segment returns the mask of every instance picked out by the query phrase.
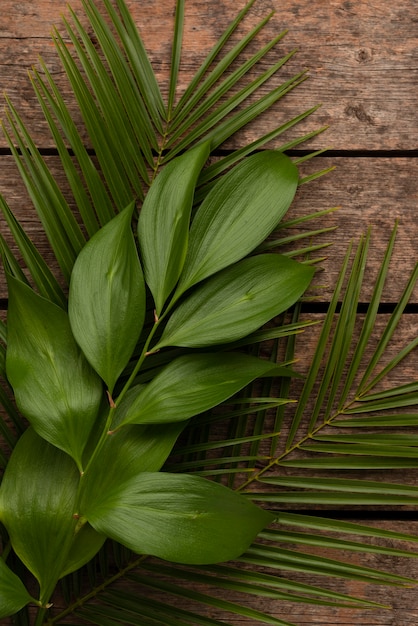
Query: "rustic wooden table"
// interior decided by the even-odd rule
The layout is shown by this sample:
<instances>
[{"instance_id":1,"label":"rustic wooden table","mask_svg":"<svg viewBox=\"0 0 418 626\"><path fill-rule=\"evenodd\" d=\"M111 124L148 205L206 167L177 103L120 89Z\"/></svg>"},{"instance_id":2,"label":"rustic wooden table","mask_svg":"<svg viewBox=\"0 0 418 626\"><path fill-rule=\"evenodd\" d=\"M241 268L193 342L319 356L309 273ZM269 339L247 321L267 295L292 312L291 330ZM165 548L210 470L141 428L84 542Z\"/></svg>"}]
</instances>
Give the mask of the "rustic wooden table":
<instances>
[{"instance_id":1,"label":"rustic wooden table","mask_svg":"<svg viewBox=\"0 0 418 626\"><path fill-rule=\"evenodd\" d=\"M327 218L327 225L340 227L333 236L335 242L324 265L327 284L332 285L348 241L373 226L371 262L377 264L396 218L400 225L394 260L395 271L385 290L384 301L390 306L400 295L399 277L406 275L417 259L418 220L416 216L418 204L418 3L413 0L390 2L383 0L258 0L246 22L247 28L272 8L277 12L262 36L267 38L284 29L290 30L281 45L282 53L298 48L298 52L284 71L284 75L309 67L310 79L228 145L237 145L307 108L321 102L321 108L303 124L306 132L326 124L330 129L300 149L330 148L327 153L317 158L315 168L336 165L336 170L315 183L300 188L294 211L342 206L340 210ZM26 73L41 54L55 77L61 70L49 37L52 26L60 23L60 15L67 10L65 0L1 0L0 21L0 85L24 116L39 146L51 161L55 159ZM418 623L418 592L414 590L388 590L340 580L337 590L392 604L393 611L349 611L278 603L275 607L266 599L264 603L274 615L301 625L324 624L339 626L411 626ZM188 79L243 3L229 0L186 0L186 25L182 80ZM128 0L128 4L140 28L160 79L164 83L168 75L174 0ZM0 189L35 241L45 246L5 140L0 136ZM361 510L345 512L348 518L410 533L418 533L418 512L402 510ZM418 562L367 555L367 566L387 565L394 572L418 578ZM417 297L409 310L407 327L416 329ZM5 290L3 280L0 286L0 301L4 307ZM81 0L70 0L75 11L81 10ZM261 600L249 600L253 606L263 609ZM415 362L410 367L414 377L418 370ZM330 289L321 291L325 302ZM411 483L418 483L414 469ZM234 624L250 623L237 619Z\"/></svg>"}]
</instances>

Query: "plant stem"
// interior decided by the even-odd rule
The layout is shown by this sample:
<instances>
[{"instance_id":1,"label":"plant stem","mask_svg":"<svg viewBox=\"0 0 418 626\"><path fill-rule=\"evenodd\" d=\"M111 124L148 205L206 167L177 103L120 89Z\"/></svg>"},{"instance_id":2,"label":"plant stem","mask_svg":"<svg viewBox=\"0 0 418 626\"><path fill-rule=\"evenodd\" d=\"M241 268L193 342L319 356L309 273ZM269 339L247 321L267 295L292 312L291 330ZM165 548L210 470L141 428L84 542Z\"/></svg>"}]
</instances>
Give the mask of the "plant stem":
<instances>
[{"instance_id":1,"label":"plant stem","mask_svg":"<svg viewBox=\"0 0 418 626\"><path fill-rule=\"evenodd\" d=\"M161 315L158 320L156 320L145 342L144 346L136 364L132 372L119 395L116 400L116 403L119 404L131 386L139 371L139 370L148 354L149 354L148 349L151 341L159 325L163 318Z\"/></svg>"},{"instance_id":2,"label":"plant stem","mask_svg":"<svg viewBox=\"0 0 418 626\"><path fill-rule=\"evenodd\" d=\"M84 479L90 468L103 447L108 437L111 433L111 428L113 417L117 404L119 404L131 386L148 353L148 349L151 341L163 317L162 315L154 324L146 340L143 348L136 364L128 380L125 384L122 390L118 396L115 403L110 397L112 404L107 415L104 427L97 443L82 473L81 472L76 501L76 508L75 515L78 515L78 510L80 503ZM79 531L85 522L80 518L75 532Z\"/></svg>"},{"instance_id":3,"label":"plant stem","mask_svg":"<svg viewBox=\"0 0 418 626\"><path fill-rule=\"evenodd\" d=\"M137 558L97 587L95 587L88 593L84 596L78 599L60 613L49 619L46 621L44 626L51 626L66 616L71 614L78 608L83 606L90 600L97 596L101 592L118 580L122 578L130 571L136 568L148 557L146 555L142 555ZM36 624L33 626L42 626L42 622L41 624Z\"/></svg>"},{"instance_id":4,"label":"plant stem","mask_svg":"<svg viewBox=\"0 0 418 626\"><path fill-rule=\"evenodd\" d=\"M44 618L46 617L48 610L48 608L44 607L40 607L38 610L37 614L35 619L34 626L43 626L44 622Z\"/></svg>"}]
</instances>

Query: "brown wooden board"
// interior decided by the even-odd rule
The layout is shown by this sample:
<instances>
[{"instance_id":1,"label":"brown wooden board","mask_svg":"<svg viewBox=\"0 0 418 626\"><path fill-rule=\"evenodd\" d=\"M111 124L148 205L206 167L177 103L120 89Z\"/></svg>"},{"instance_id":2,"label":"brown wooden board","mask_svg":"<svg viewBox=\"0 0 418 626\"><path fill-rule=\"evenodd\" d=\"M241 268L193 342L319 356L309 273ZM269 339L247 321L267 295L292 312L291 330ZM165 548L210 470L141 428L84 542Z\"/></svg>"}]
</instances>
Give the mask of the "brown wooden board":
<instances>
[{"instance_id":1,"label":"brown wooden board","mask_svg":"<svg viewBox=\"0 0 418 626\"><path fill-rule=\"evenodd\" d=\"M260 45L285 29L289 31L284 40L267 59L269 63L296 48L300 51L280 75L285 78L308 67L311 78L264 117L262 124L266 130L284 119L321 102L323 108L304 127L311 129L327 124L331 127L328 133L314 140L312 146L349 150L412 150L418 148L418 132L416 103L418 87L417 73L418 59L417 11L413 0L400 0L394 3L380 1L372 4L366 0L357 2L310 0L259 0L239 33L245 32L274 9L276 13L257 41ZM55 77L60 78L61 71L50 38L51 27L57 24L62 32L61 13L68 15L65 1L47 0L14 2L10 0L3 0L0 18L0 84L2 90L6 90L19 110L25 112L34 130L38 129L37 141L49 145L34 106L34 98L28 85L27 70L37 63L38 54L42 55ZM228 0L193 0L186 3L186 23L183 65L179 87L180 91L242 5ZM175 0L145 1L131 0L128 4L140 28L159 77L164 84L167 80ZM250 128L241 135L241 140L249 141L254 133ZM73 0L71 5L79 13L81 0Z\"/></svg>"}]
</instances>

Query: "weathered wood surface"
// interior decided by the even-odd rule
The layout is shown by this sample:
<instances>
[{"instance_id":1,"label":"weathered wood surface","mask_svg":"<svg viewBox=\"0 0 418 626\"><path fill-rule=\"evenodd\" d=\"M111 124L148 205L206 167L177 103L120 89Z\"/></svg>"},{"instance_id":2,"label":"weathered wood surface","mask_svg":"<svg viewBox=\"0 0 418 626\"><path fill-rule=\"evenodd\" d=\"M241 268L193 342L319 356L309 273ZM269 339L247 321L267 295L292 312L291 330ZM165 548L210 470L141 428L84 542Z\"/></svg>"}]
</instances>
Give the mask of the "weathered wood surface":
<instances>
[{"instance_id":1,"label":"weathered wood surface","mask_svg":"<svg viewBox=\"0 0 418 626\"><path fill-rule=\"evenodd\" d=\"M323 237L323 241L334 240L334 245L325 251L324 272L318 281L326 285L320 292L323 301L328 298L348 242L371 226L373 230L370 277L374 275L395 220L399 220L399 233L392 274L385 290L384 301L391 304L399 297L404 280L417 258L418 221L416 215L418 204L418 116L416 103L418 94L418 12L415 0L399 0L395 2L360 0L258 0L239 32L245 32L273 9L277 12L256 42L258 46L284 29L290 29L283 41L267 59L267 64L297 47L299 51L279 75L282 81L307 67L311 78L281 101L255 125L242 132L230 145L240 145L311 106L322 102L322 107L299 129L286 134L286 140L327 124L330 129L303 147L316 148L332 147L336 154L319 158L305 167L306 172L336 164L336 171L315 182L301 187L292 211L293 215L340 206L339 210L319 222L317 226L338 226L338 230ZM62 33L60 13L68 14L65 0L2 0L0 10L0 88L8 94L25 119L40 148L52 147L26 74L41 54L55 78L65 84L50 37L51 26L57 25ZM268 608L276 618L293 621L301 626L328 624L338 626L412 626L418 622L418 603L416 590L389 590L357 583L329 580L328 584L339 591L356 594L393 606L393 610L363 611L339 610L249 599L249 605L262 610ZM242 4L225 0L187 0L185 40L180 91ZM162 85L167 83L174 4L174 0L130 0L128 4L140 28ZM45 251L47 247L7 149L6 141L0 136L0 190L34 239ZM372 568L381 565L396 573L418 578L418 562L370 556L360 559ZM385 521L385 511L381 511L380 526L418 534L418 522L392 519ZM404 320L404 339L411 332L416 332L416 315L411 313ZM417 371L416 360L410 359L398 376L408 379ZM215 615L208 608L208 615L224 619L235 625L251 624L251 620ZM71 0L71 5L78 13L82 0ZM357 509L352 520L361 521L365 515ZM3 279L0 281L0 299L6 296ZM410 471L406 479L416 484L415 472ZM366 286L364 302L370 297L370 287ZM418 293L412 300L418 304Z\"/></svg>"},{"instance_id":2,"label":"weathered wood surface","mask_svg":"<svg viewBox=\"0 0 418 626\"><path fill-rule=\"evenodd\" d=\"M309 67L311 78L293 94L283 100L264 119L266 127L318 103L322 103L321 109L307 127L330 125L329 131L316 139L313 145L348 150L411 150L417 146L416 102L418 85L418 55L417 12L414 0L400 0L396 3L362 0L355 2L336 0L325 2L321 0L259 0L242 28L247 30L274 8L276 14L257 40L260 44L285 29L290 30L283 42L268 58L269 62L296 48L300 51L282 72L284 78ZM12 0L2 0L0 22L0 48L1 88L6 90L19 109L26 112L33 130L38 129L37 140L48 145L39 116L33 106L33 97L25 74L41 54L56 77L61 71L49 39L52 25L60 25L62 12L66 13L66 2L62 0L24 0L17 3ZM186 26L183 65L183 84L211 48L226 26L236 15L238 4L229 0L190 0L186 4ZM128 4L138 24L162 81L167 80L174 1L132 0ZM81 0L73 0L70 5L79 12ZM245 141L251 137L251 130L244 132Z\"/></svg>"}]
</instances>

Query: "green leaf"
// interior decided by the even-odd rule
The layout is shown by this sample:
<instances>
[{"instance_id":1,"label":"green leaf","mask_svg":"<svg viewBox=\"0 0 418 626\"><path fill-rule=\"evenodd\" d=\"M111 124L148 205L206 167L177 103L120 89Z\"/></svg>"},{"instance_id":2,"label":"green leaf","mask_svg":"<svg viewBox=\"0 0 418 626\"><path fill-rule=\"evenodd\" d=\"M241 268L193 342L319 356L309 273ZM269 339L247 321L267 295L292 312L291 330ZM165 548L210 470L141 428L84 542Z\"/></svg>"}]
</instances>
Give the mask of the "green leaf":
<instances>
[{"instance_id":1,"label":"green leaf","mask_svg":"<svg viewBox=\"0 0 418 626\"><path fill-rule=\"evenodd\" d=\"M103 545L106 539L105 535L99 533L95 530L87 523L83 525L79 531L74 536L67 557L60 575L61 578L79 569L93 558Z\"/></svg>"},{"instance_id":2,"label":"green leaf","mask_svg":"<svg viewBox=\"0 0 418 626\"><path fill-rule=\"evenodd\" d=\"M259 624L277 626L296 626L295 624L282 620L250 607L244 601L233 602L223 597L230 597L231 593L221 594L213 589L211 594L199 592L194 587L188 588L184 585L174 584L164 576L165 572L163 570L163 579L150 576L147 571L146 575L135 574L129 574L129 579L138 584L158 590L159 594L168 599L166 612L167 616L163 623L172 626L183 626L190 623L194 626L213 626L221 626L221 624L229 624L223 619L233 619L235 624L244 623L238 616L243 616L248 625ZM206 622L202 616L187 616L187 621L175 621L169 617L172 613L169 609L173 596L185 599L187 604L191 601L192 606L196 604L211 608L210 612L221 614L223 622ZM201 608L203 614L207 613L207 609ZM218 588L222 586L218 577ZM162 570L166 569L162 565ZM234 623L230 621L230 625Z\"/></svg>"},{"instance_id":3,"label":"green leaf","mask_svg":"<svg viewBox=\"0 0 418 626\"><path fill-rule=\"evenodd\" d=\"M98 229L99 223L103 225L116 214L107 187L84 142L75 122L72 118L65 101L45 63L41 63L42 74L35 71L32 79L32 83L55 141L65 173L71 187L77 206L78 211L89 236L93 235ZM74 154L72 159L68 149L69 145ZM72 163L75 158L76 164Z\"/></svg>"},{"instance_id":4,"label":"green leaf","mask_svg":"<svg viewBox=\"0 0 418 626\"><path fill-rule=\"evenodd\" d=\"M76 466L68 456L39 437L33 429L29 428L21 437L12 454L4 475L0 492L0 519L7 529L14 551L38 580L41 588L40 597L42 603L47 602L64 568L71 545L76 524L73 514L79 476Z\"/></svg>"},{"instance_id":5,"label":"green leaf","mask_svg":"<svg viewBox=\"0 0 418 626\"><path fill-rule=\"evenodd\" d=\"M233 589L260 596L265 595L273 599L284 599L293 601L336 606L350 606L352 608L384 606L371 601L359 599L305 583L291 581L282 577L267 573L224 565L209 565L205 566L203 575L198 567L182 567L144 561L141 565L141 569L155 573L160 573L169 579L171 578L176 581L192 581L202 583L206 586L220 586L224 589ZM275 531L263 531L260 536L268 535ZM317 599L311 598L314 593ZM364 546L368 544L358 544Z\"/></svg>"},{"instance_id":6,"label":"green leaf","mask_svg":"<svg viewBox=\"0 0 418 626\"><path fill-rule=\"evenodd\" d=\"M148 175L142 152L147 157L149 164L153 164L151 145L156 149L155 132L151 124L142 101L138 99L138 94L132 94L132 83L123 55L119 49L108 26L92 2L89 7L85 6L89 20L101 49L99 53L91 38L91 33L87 33L73 11L72 16L75 28L71 27L64 18L64 23L83 71L83 77L100 106L100 113L109 145L113 149L112 156L117 155L125 180L125 189L121 188L121 192L125 194L125 202L118 206L126 206L133 196L128 193L130 184L136 196L142 197L141 178L148 181ZM130 121L129 116L133 119L141 117L141 123L135 129ZM103 63L102 54L107 58L107 65ZM140 128L142 132L137 136L135 132ZM118 91L123 90L122 98ZM133 111L130 107L134 103Z\"/></svg>"},{"instance_id":7,"label":"green leaf","mask_svg":"<svg viewBox=\"0 0 418 626\"><path fill-rule=\"evenodd\" d=\"M283 549L281 546L275 547L254 543L240 560L245 563L254 565L275 567L281 571L286 570L300 571L310 576L322 575L335 578L339 577L354 580L370 583L377 583L389 585L410 584L416 582L409 578L366 567L350 564L316 555Z\"/></svg>"},{"instance_id":8,"label":"green leaf","mask_svg":"<svg viewBox=\"0 0 418 626\"><path fill-rule=\"evenodd\" d=\"M131 228L133 205L130 205L95 234L86 245L77 258L71 277L69 299L69 316L72 330L77 341L90 363L106 383L111 393L119 376L129 361L142 329L145 313L145 291L142 273Z\"/></svg>"},{"instance_id":9,"label":"green leaf","mask_svg":"<svg viewBox=\"0 0 418 626\"><path fill-rule=\"evenodd\" d=\"M248 258L219 273L200 286L174 311L169 320L160 340L154 349L158 349L164 346L176 346L197 347L235 341L258 329L265 323L294 304L307 288L314 273L314 268L300 264L283 256L272 254L267 254Z\"/></svg>"},{"instance_id":10,"label":"green leaf","mask_svg":"<svg viewBox=\"0 0 418 626\"><path fill-rule=\"evenodd\" d=\"M208 55L182 96L174 113L170 128L172 133L172 138L185 137L195 125L207 115L225 94L230 94L251 68L259 62L262 57L282 39L285 33L281 33L260 50L231 72L227 72L233 62L238 59L240 55L254 38L264 27L274 14L272 12L264 18L243 38L221 58L221 50L232 32L231 28L237 27L237 22L229 28L215 47ZM195 82L200 73L202 79L199 85ZM191 88L194 82L197 87L192 94ZM213 68L213 62L217 56L219 60ZM204 71L205 66L208 72ZM208 68L212 65L213 69Z\"/></svg>"},{"instance_id":11,"label":"green leaf","mask_svg":"<svg viewBox=\"0 0 418 626\"><path fill-rule=\"evenodd\" d=\"M243 497L221 485L195 476L180 475L153 472L139 474L109 494L103 493L101 503L96 502L90 507L88 501L82 514L98 532L102 532L137 552L148 554L176 562L202 564L230 560L242 554L260 530L274 519L273 515L257 507Z\"/></svg>"},{"instance_id":12,"label":"green leaf","mask_svg":"<svg viewBox=\"0 0 418 626\"><path fill-rule=\"evenodd\" d=\"M271 362L244 354L234 353L210 353L180 356L172 361L147 385L132 389L116 410L115 417L117 418L119 412L124 416L120 424L133 423L159 423L183 421L219 404L230 397L256 378L267 375L275 375L282 372L282 368L275 369Z\"/></svg>"},{"instance_id":13,"label":"green leaf","mask_svg":"<svg viewBox=\"0 0 418 626\"><path fill-rule=\"evenodd\" d=\"M37 249L31 241L15 217L4 199L0 195L0 210L7 223L22 256L41 295L61 306L66 306L66 299L60 286L57 280ZM4 255L4 243L2 246Z\"/></svg>"},{"instance_id":14,"label":"green leaf","mask_svg":"<svg viewBox=\"0 0 418 626\"><path fill-rule=\"evenodd\" d=\"M184 22L184 18L185 0L177 0L176 5L173 44L171 54L171 62L169 88L168 99L168 116L171 117L175 100L178 76L180 64L181 53Z\"/></svg>"},{"instance_id":15,"label":"green leaf","mask_svg":"<svg viewBox=\"0 0 418 626\"><path fill-rule=\"evenodd\" d=\"M162 120L166 118L166 112L159 86L154 72L137 27L124 1L122 0L116 0L116 5L120 15L120 18L109 0L104 0L104 4L108 12L112 22L123 44L123 48L130 65L134 81L137 85L143 100L159 133L163 134Z\"/></svg>"},{"instance_id":16,"label":"green leaf","mask_svg":"<svg viewBox=\"0 0 418 626\"><path fill-rule=\"evenodd\" d=\"M417 543L418 539L417 535L412 535L384 529L359 524L342 520L338 520L303 514L287 513L280 513L279 518L280 524L301 527L305 529L309 529L309 533L313 535L312 530L327 531L327 532L366 536L370 538L377 537L393 540L406 541Z\"/></svg>"},{"instance_id":17,"label":"green leaf","mask_svg":"<svg viewBox=\"0 0 418 626\"><path fill-rule=\"evenodd\" d=\"M48 441L71 455L81 469L82 453L97 415L103 392L101 382L84 357L72 335L67 313L58 306L35 293L30 287L8 274L9 302L7 327L8 331L6 361L7 376L13 388L18 407L31 423L37 432Z\"/></svg>"},{"instance_id":18,"label":"green leaf","mask_svg":"<svg viewBox=\"0 0 418 626\"><path fill-rule=\"evenodd\" d=\"M298 171L289 158L278 151L264 151L247 158L222 177L205 198L196 214L191 227L189 247L182 276L181 276L177 296L196 283L246 256L253 250L272 232L291 204L298 185Z\"/></svg>"},{"instance_id":19,"label":"green leaf","mask_svg":"<svg viewBox=\"0 0 418 626\"><path fill-rule=\"evenodd\" d=\"M216 59L220 57L223 49L231 38L232 35L247 14L254 3L254 0L250 0L227 27L204 60L181 96L177 106L174 112L174 120L178 119L179 113L181 117L184 110L188 111L194 108L199 101L211 88L222 75L224 75L229 66L236 57L236 47L226 55L226 59L219 63L214 70L210 72L209 76L205 78L206 75ZM241 45L237 52L242 50ZM192 106L188 107L191 101Z\"/></svg>"},{"instance_id":20,"label":"green leaf","mask_svg":"<svg viewBox=\"0 0 418 626\"><path fill-rule=\"evenodd\" d=\"M19 115L9 100L8 102L9 111L8 118L14 136L14 140L4 126L3 130L21 177L26 187L53 250L55 256L66 279L69 277L75 259L85 240L81 230L57 182L48 168L42 156L32 140ZM17 147L13 146L16 140Z\"/></svg>"},{"instance_id":21,"label":"green leaf","mask_svg":"<svg viewBox=\"0 0 418 626\"><path fill-rule=\"evenodd\" d=\"M115 131L107 126L108 120L104 119L100 106L96 101L92 93L93 87L89 85L85 75L72 55L67 44L59 33L54 31L54 42L65 72L70 82L74 94L77 99L81 114L92 145L100 165L101 170L114 203L118 207L125 207L131 202L133 197L128 176L124 168L124 164L120 154L120 138ZM77 54L83 55L83 49L69 25L67 29ZM109 103L103 102L104 110L108 109ZM80 58L80 64L84 60Z\"/></svg>"},{"instance_id":22,"label":"green leaf","mask_svg":"<svg viewBox=\"0 0 418 626\"><path fill-rule=\"evenodd\" d=\"M29 594L18 576L9 568L0 556L0 619L13 615L34 599Z\"/></svg>"},{"instance_id":23,"label":"green leaf","mask_svg":"<svg viewBox=\"0 0 418 626\"><path fill-rule=\"evenodd\" d=\"M157 177L152 184L141 209L138 225L138 233L144 267L145 278L154 298L156 311L159 316L167 298L175 286L182 270L187 250L189 225L195 187L200 171L209 155L209 144L202 144L170 162Z\"/></svg>"},{"instance_id":24,"label":"green leaf","mask_svg":"<svg viewBox=\"0 0 418 626\"><path fill-rule=\"evenodd\" d=\"M159 471L170 453L180 433L184 429L184 424L167 424L164 428L154 425L127 425L113 432L109 432L106 440L100 451L95 457L82 479L82 502L86 502L91 507L96 500L100 502L104 494L111 494L120 490L120 485L133 478L142 472L155 472ZM112 471L108 471L111 466Z\"/></svg>"}]
</instances>

